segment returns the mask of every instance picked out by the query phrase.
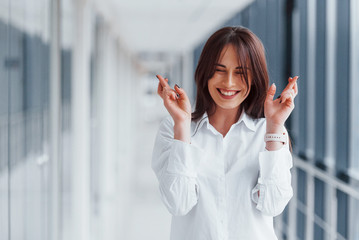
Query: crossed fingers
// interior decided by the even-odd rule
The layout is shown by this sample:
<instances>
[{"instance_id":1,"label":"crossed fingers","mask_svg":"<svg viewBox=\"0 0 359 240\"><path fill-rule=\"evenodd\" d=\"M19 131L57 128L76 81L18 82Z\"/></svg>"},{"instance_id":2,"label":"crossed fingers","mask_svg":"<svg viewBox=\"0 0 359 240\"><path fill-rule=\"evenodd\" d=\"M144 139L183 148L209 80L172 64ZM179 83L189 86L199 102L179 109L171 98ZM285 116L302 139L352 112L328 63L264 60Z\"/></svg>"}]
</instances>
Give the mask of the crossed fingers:
<instances>
[{"instance_id":1,"label":"crossed fingers","mask_svg":"<svg viewBox=\"0 0 359 240\"><path fill-rule=\"evenodd\" d=\"M178 95L176 91L170 87L168 83L168 79L167 78L163 78L161 75L157 75L155 76L159 79L158 90L157 88L157 93L164 101L166 97L167 96L175 101L178 97Z\"/></svg>"},{"instance_id":2,"label":"crossed fingers","mask_svg":"<svg viewBox=\"0 0 359 240\"><path fill-rule=\"evenodd\" d=\"M292 101L293 101L296 96L298 92L298 88L297 83L298 76L296 76L293 78L290 77L288 80L289 82L286 87L281 94L281 95L278 96L278 98L281 98L280 103L282 103L289 99Z\"/></svg>"}]
</instances>

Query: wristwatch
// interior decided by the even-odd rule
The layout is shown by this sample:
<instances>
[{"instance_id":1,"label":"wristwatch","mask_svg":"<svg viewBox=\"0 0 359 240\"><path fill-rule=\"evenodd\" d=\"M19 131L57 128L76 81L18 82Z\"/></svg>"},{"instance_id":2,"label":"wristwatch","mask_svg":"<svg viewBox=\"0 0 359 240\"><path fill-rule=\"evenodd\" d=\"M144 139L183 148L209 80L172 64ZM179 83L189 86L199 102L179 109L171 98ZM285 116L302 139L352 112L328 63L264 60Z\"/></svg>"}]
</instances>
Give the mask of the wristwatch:
<instances>
[{"instance_id":1,"label":"wristwatch","mask_svg":"<svg viewBox=\"0 0 359 240\"><path fill-rule=\"evenodd\" d=\"M265 133L264 140L266 142L271 141L278 142L282 142L284 144L288 143L287 142L287 137L286 133L278 134L271 134L267 133L266 135Z\"/></svg>"}]
</instances>

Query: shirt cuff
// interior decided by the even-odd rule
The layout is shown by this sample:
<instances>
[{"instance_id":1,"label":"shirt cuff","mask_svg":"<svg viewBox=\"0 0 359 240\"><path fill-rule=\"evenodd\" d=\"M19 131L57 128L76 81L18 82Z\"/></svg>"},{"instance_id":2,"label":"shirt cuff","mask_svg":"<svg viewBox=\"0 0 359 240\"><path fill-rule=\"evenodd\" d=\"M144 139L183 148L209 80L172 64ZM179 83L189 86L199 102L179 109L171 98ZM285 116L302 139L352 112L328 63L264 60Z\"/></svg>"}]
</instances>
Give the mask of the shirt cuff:
<instances>
[{"instance_id":1,"label":"shirt cuff","mask_svg":"<svg viewBox=\"0 0 359 240\"><path fill-rule=\"evenodd\" d=\"M266 192L265 189L265 185L259 184L257 184L252 190L251 195L252 201L257 204L256 208L259 210L262 210L263 206L263 200L265 197Z\"/></svg>"},{"instance_id":2,"label":"shirt cuff","mask_svg":"<svg viewBox=\"0 0 359 240\"><path fill-rule=\"evenodd\" d=\"M173 141L171 148L168 165L167 170L170 173L182 175L190 177L197 177L197 169L200 163L200 159L205 155L205 152L201 149L191 144L175 139Z\"/></svg>"},{"instance_id":3,"label":"shirt cuff","mask_svg":"<svg viewBox=\"0 0 359 240\"><path fill-rule=\"evenodd\" d=\"M260 180L261 180L259 183L264 180L264 181L269 180L274 180L281 179L281 177L285 172L291 168L292 168L292 156L288 148L284 147L283 146L280 150L270 151L266 150L259 153Z\"/></svg>"}]
</instances>

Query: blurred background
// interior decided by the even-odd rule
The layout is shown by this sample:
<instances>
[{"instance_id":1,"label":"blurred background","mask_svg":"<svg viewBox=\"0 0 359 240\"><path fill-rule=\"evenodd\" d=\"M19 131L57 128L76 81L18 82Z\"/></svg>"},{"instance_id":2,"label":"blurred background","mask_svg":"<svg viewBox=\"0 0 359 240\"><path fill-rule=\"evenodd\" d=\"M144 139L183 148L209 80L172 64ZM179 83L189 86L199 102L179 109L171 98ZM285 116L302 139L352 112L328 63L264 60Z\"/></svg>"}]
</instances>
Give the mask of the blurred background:
<instances>
[{"instance_id":1,"label":"blurred background","mask_svg":"<svg viewBox=\"0 0 359 240\"><path fill-rule=\"evenodd\" d=\"M186 90L194 107L195 94L194 71L204 43L213 32L223 26L246 26L260 37L266 47L270 78L277 86L276 96L283 90L289 76L299 75L299 90L294 111L286 124L292 140L294 165L292 169L294 196L284 213L275 218L275 228L280 239L359 240L359 0L170 0L0 0L0 240L93 240L97 239L118 240L169 239L171 217L160 200L157 180L151 168L151 156L156 132L160 121L168 115L157 92L156 73L168 77L171 87L176 83Z\"/></svg>"}]
</instances>

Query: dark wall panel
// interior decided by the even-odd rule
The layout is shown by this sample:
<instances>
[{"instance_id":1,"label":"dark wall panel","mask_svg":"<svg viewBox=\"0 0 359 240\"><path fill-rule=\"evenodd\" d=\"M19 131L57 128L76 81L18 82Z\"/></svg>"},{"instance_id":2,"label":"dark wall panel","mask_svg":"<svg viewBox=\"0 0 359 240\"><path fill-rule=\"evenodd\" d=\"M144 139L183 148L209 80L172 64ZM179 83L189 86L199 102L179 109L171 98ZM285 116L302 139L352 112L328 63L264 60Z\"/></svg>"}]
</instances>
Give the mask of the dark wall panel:
<instances>
[{"instance_id":1,"label":"dark wall panel","mask_svg":"<svg viewBox=\"0 0 359 240\"><path fill-rule=\"evenodd\" d=\"M349 132L349 98L350 100L349 91L349 59L350 57L349 52L350 30L349 26L350 12L349 0L341 0L339 4L337 4L337 47L336 58L341 60L336 62L336 101L336 125L338 126L336 129L336 164L338 173L342 176L346 173L349 166L349 144L348 140Z\"/></svg>"},{"instance_id":2,"label":"dark wall panel","mask_svg":"<svg viewBox=\"0 0 359 240\"><path fill-rule=\"evenodd\" d=\"M326 9L326 0L317 0L316 25L316 57L315 62L316 66L315 79L315 107L316 111L315 122L315 161L319 164L324 165L325 149L325 126L326 120L325 115L326 113L325 108L326 73L326 14L324 10Z\"/></svg>"}]
</instances>

